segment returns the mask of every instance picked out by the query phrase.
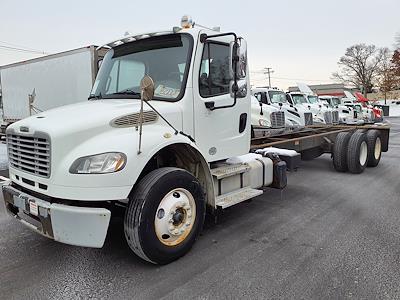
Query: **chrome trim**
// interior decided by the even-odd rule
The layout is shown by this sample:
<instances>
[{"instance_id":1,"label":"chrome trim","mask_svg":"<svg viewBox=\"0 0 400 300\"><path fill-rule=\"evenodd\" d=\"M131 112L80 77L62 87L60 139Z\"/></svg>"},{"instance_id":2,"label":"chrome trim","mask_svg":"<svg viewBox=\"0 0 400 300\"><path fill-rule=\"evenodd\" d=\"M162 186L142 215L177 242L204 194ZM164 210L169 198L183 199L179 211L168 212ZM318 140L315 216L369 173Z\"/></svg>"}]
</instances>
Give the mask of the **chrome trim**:
<instances>
[{"instance_id":1,"label":"chrome trim","mask_svg":"<svg viewBox=\"0 0 400 300\"><path fill-rule=\"evenodd\" d=\"M34 175L42 177L49 178L51 173L51 150L50 139L48 135L40 132L32 134L20 134L13 132L15 131L8 130L6 135L7 139L7 145L9 160L9 166L18 170Z\"/></svg>"}]
</instances>

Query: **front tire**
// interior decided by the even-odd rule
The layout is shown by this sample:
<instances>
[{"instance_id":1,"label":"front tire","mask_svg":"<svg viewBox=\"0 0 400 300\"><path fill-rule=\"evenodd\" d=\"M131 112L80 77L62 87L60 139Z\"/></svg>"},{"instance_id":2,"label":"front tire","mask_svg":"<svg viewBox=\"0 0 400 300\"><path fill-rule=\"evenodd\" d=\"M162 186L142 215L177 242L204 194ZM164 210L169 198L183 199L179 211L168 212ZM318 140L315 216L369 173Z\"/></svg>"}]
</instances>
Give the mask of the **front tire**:
<instances>
[{"instance_id":1,"label":"front tire","mask_svg":"<svg viewBox=\"0 0 400 300\"><path fill-rule=\"evenodd\" d=\"M168 167L154 170L145 176L138 184L129 198L129 202L125 215L124 226L125 236L128 244L134 253L143 259L155 264L167 264L186 254L191 249L203 226L205 215L205 205L204 194L200 184L196 178L186 170Z\"/></svg>"}]
</instances>

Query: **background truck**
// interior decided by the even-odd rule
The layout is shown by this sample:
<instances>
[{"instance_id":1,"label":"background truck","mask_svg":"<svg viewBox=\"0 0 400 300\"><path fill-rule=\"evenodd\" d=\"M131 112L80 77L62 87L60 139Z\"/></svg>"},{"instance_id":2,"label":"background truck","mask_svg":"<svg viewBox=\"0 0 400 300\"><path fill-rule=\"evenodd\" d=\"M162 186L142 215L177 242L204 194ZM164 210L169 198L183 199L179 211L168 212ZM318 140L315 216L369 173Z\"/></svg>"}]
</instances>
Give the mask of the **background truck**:
<instances>
[{"instance_id":1,"label":"background truck","mask_svg":"<svg viewBox=\"0 0 400 300\"><path fill-rule=\"evenodd\" d=\"M276 108L285 112L286 119L288 120L291 126L299 126L312 125L313 121L313 117L312 112L301 107L294 107L292 104L288 103L285 92L280 90L266 87L256 87L251 90L252 95L258 99L263 105L269 107L271 106Z\"/></svg>"},{"instance_id":2,"label":"background truck","mask_svg":"<svg viewBox=\"0 0 400 300\"><path fill-rule=\"evenodd\" d=\"M17 121L39 112L64 105L71 104L78 102L86 101L91 89L97 73L99 63L102 59L105 53L105 49L96 50L96 46L90 46L25 61L3 66L0 67L0 74L1 94L3 113L3 119L6 124Z\"/></svg>"},{"instance_id":3,"label":"background truck","mask_svg":"<svg viewBox=\"0 0 400 300\"><path fill-rule=\"evenodd\" d=\"M309 128L280 137L251 137L251 100L246 41L232 32L223 33L194 25L189 17L183 17L180 27L174 27L170 30L127 36L107 44L109 50L105 56L88 101L47 111L12 124L7 129L10 180L2 186L6 209L15 218L32 229L56 241L79 246L103 247L113 209L117 207L124 209L124 230L126 241L133 252L143 259L156 264L165 264L177 259L189 251L202 229L206 212L215 216L219 211L267 192L269 187L281 189L286 186L286 164L278 157L287 155L290 164L292 154L278 149L272 154L264 147L285 144L301 153L318 154L322 151L332 153L337 170L361 173L367 165L377 166L382 151L387 151L389 127L354 128L327 126L323 128Z\"/></svg>"}]
</instances>

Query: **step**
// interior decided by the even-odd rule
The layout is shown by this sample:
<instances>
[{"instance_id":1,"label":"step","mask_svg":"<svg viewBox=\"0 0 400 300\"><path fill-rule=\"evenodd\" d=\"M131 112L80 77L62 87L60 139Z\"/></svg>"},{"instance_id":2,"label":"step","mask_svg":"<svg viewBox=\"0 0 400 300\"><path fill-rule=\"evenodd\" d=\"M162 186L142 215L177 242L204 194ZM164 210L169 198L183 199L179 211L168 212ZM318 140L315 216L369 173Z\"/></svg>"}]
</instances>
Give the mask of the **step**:
<instances>
[{"instance_id":1,"label":"step","mask_svg":"<svg viewBox=\"0 0 400 300\"><path fill-rule=\"evenodd\" d=\"M263 194L263 190L254 189L250 187L246 187L241 189L216 197L216 206L221 208L224 209L226 208L247 200Z\"/></svg>"},{"instance_id":2,"label":"step","mask_svg":"<svg viewBox=\"0 0 400 300\"><path fill-rule=\"evenodd\" d=\"M250 168L250 166L246 164L237 164L233 165L227 165L213 169L212 168L211 173L217 180L221 179L239 174L247 172Z\"/></svg>"}]
</instances>

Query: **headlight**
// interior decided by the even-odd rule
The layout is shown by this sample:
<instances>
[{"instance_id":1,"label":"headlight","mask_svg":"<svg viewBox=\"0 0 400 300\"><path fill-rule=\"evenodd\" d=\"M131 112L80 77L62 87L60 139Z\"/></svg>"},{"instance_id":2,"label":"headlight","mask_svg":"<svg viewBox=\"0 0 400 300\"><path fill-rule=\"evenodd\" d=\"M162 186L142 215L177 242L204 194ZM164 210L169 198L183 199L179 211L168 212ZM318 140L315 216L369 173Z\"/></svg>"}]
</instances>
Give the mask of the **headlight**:
<instances>
[{"instance_id":1,"label":"headlight","mask_svg":"<svg viewBox=\"0 0 400 300\"><path fill-rule=\"evenodd\" d=\"M105 153L89 156L78 158L71 166L69 172L75 174L98 174L111 173L119 171L123 169L126 163L126 155L122 153L114 152Z\"/></svg>"}]
</instances>

